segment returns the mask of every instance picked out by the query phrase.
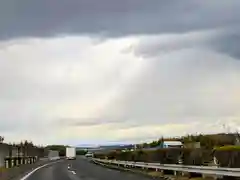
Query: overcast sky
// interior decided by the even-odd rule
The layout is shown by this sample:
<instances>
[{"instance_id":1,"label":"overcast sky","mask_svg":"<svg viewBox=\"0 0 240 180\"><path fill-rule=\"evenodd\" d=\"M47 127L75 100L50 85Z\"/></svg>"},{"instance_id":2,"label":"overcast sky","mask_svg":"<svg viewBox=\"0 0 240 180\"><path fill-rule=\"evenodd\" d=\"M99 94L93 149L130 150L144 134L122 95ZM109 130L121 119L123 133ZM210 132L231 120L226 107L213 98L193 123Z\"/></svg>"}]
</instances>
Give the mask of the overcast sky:
<instances>
[{"instance_id":1,"label":"overcast sky","mask_svg":"<svg viewBox=\"0 0 240 180\"><path fill-rule=\"evenodd\" d=\"M184 135L188 133L212 133L224 131L223 124L227 124L231 131L236 131L240 126L240 11L240 0L221 1L217 0L208 1L190 0L150 0L51 0L0 0L0 135L4 135L7 142L16 142L26 138L38 144L86 144L140 142L149 141L164 136Z\"/></svg>"}]
</instances>

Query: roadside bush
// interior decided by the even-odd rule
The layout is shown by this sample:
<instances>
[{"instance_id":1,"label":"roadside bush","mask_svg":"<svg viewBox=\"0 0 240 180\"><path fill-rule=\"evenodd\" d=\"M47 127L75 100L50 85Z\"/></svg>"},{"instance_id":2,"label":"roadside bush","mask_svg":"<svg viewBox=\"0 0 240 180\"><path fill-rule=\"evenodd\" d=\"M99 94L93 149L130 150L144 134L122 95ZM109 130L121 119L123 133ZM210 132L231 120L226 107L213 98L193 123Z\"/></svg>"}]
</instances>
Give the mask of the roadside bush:
<instances>
[{"instance_id":1,"label":"roadside bush","mask_svg":"<svg viewBox=\"0 0 240 180\"><path fill-rule=\"evenodd\" d=\"M182 159L182 163L186 165L203 165L204 163L212 161L213 157L213 154L211 150L201 149L196 149L176 148L162 148L164 149L152 150L138 150L131 152L125 152L115 151L105 154L96 154L95 158L103 158L107 157L109 159L113 159L127 161L131 161L146 162L152 163L173 164L178 164L180 159L181 161Z\"/></svg>"},{"instance_id":2,"label":"roadside bush","mask_svg":"<svg viewBox=\"0 0 240 180\"><path fill-rule=\"evenodd\" d=\"M214 149L214 155L216 158L219 164L219 166L223 167L236 168L240 168L240 146L236 146L230 145L229 146L225 146L219 147Z\"/></svg>"},{"instance_id":3,"label":"roadside bush","mask_svg":"<svg viewBox=\"0 0 240 180\"><path fill-rule=\"evenodd\" d=\"M95 153L94 156L95 158L104 159L105 159L106 155L107 154L101 153Z\"/></svg>"},{"instance_id":4,"label":"roadside bush","mask_svg":"<svg viewBox=\"0 0 240 180\"><path fill-rule=\"evenodd\" d=\"M118 152L114 151L106 154L96 154L96 156L94 157L100 158L104 158L107 156L108 159L114 159L128 161L150 162L156 162L168 164L174 164L178 163L179 157L180 157L182 153L182 149L180 148L170 148L172 149L167 149L149 150L145 151L141 150L139 150L131 152L132 151L124 152Z\"/></svg>"},{"instance_id":5,"label":"roadside bush","mask_svg":"<svg viewBox=\"0 0 240 180\"><path fill-rule=\"evenodd\" d=\"M240 146L232 145L227 145L225 146L217 147L213 150L222 151L240 151Z\"/></svg>"},{"instance_id":6,"label":"roadside bush","mask_svg":"<svg viewBox=\"0 0 240 180\"><path fill-rule=\"evenodd\" d=\"M77 150L76 153L76 155L85 155L87 151L83 150Z\"/></svg>"},{"instance_id":7,"label":"roadside bush","mask_svg":"<svg viewBox=\"0 0 240 180\"><path fill-rule=\"evenodd\" d=\"M151 156L150 161L153 162L158 162L164 164L177 164L179 160L179 159L182 155L182 148L161 148L163 149L159 149L151 152L149 155L151 154Z\"/></svg>"},{"instance_id":8,"label":"roadside bush","mask_svg":"<svg viewBox=\"0 0 240 180\"><path fill-rule=\"evenodd\" d=\"M185 165L203 165L212 161L213 157L213 154L211 150L198 148L199 149L182 149L184 150L182 158L184 166Z\"/></svg>"}]
</instances>

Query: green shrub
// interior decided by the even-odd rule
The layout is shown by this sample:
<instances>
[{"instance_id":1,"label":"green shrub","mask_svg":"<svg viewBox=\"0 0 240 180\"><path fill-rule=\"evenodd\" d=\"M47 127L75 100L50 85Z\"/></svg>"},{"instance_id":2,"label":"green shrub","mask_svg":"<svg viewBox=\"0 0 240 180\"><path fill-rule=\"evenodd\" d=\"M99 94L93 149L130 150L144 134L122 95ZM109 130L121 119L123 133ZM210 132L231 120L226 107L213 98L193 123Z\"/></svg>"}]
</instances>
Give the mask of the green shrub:
<instances>
[{"instance_id":1,"label":"green shrub","mask_svg":"<svg viewBox=\"0 0 240 180\"><path fill-rule=\"evenodd\" d=\"M222 151L233 151L231 150L236 151L240 151L240 146L232 145L224 145L226 146L217 147L213 150Z\"/></svg>"},{"instance_id":2,"label":"green shrub","mask_svg":"<svg viewBox=\"0 0 240 180\"><path fill-rule=\"evenodd\" d=\"M99 158L103 158L107 157L108 159L112 159L130 161L150 162L168 164L177 164L181 159L184 165L200 165L212 159L212 152L211 150L201 149L197 149L177 148L161 148L163 149L151 150L138 150L131 152L111 152L103 154L97 154L96 157Z\"/></svg>"},{"instance_id":3,"label":"green shrub","mask_svg":"<svg viewBox=\"0 0 240 180\"><path fill-rule=\"evenodd\" d=\"M77 150L76 153L76 155L85 155L87 152L88 151L82 150Z\"/></svg>"},{"instance_id":4,"label":"green shrub","mask_svg":"<svg viewBox=\"0 0 240 180\"><path fill-rule=\"evenodd\" d=\"M219 165L222 167L236 168L240 168L240 146L229 145L225 145L225 146L215 148L214 151L214 156L215 156L217 160Z\"/></svg>"}]
</instances>

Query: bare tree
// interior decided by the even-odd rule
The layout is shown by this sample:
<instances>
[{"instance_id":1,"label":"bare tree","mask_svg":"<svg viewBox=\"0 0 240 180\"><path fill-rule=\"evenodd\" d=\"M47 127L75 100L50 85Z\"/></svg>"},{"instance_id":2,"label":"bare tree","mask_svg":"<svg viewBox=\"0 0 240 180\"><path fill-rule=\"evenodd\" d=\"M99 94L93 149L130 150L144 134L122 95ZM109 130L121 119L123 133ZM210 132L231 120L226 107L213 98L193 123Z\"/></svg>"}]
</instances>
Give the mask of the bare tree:
<instances>
[{"instance_id":1,"label":"bare tree","mask_svg":"<svg viewBox=\"0 0 240 180\"><path fill-rule=\"evenodd\" d=\"M3 143L4 139L4 137L2 136L0 136L0 143Z\"/></svg>"},{"instance_id":2,"label":"bare tree","mask_svg":"<svg viewBox=\"0 0 240 180\"><path fill-rule=\"evenodd\" d=\"M235 137L235 143L236 145L240 145L240 135L238 131L239 130L236 130Z\"/></svg>"}]
</instances>

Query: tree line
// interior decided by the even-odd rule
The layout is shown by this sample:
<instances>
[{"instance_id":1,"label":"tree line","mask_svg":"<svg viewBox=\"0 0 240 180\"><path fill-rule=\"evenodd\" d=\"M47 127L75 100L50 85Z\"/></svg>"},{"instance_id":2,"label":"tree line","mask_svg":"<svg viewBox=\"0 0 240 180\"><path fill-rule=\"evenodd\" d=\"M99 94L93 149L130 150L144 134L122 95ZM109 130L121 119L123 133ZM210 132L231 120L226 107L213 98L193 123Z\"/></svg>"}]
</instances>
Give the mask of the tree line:
<instances>
[{"instance_id":1,"label":"tree line","mask_svg":"<svg viewBox=\"0 0 240 180\"><path fill-rule=\"evenodd\" d=\"M45 151L44 147L34 145L33 142L26 140L23 141L18 143L4 143L4 137L2 136L0 136L0 144L4 144L3 143L7 145L8 151L9 152L8 155L10 157L17 155L18 156L26 156L33 155L44 156L44 151ZM13 150L17 151L16 152L16 154L13 154Z\"/></svg>"},{"instance_id":2,"label":"tree line","mask_svg":"<svg viewBox=\"0 0 240 180\"><path fill-rule=\"evenodd\" d=\"M219 147L227 145L235 145L237 141L238 142L240 138L239 133L235 132L237 133L224 133L214 134L210 134L204 135L206 134L198 134L194 135L190 134L185 136L177 137L173 137L165 138L167 137L162 137L157 140L147 143L139 144L138 147L149 148L156 147L160 145L165 141L181 141L183 144L200 142L201 147L208 148L206 149L211 149L215 147Z\"/></svg>"}]
</instances>

